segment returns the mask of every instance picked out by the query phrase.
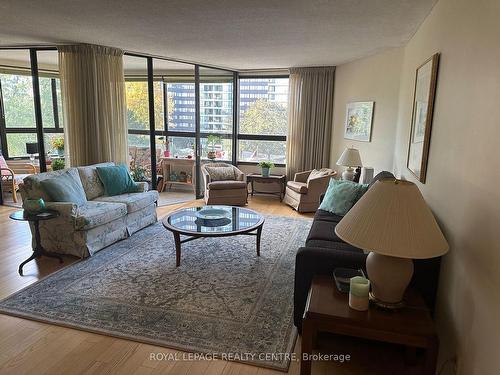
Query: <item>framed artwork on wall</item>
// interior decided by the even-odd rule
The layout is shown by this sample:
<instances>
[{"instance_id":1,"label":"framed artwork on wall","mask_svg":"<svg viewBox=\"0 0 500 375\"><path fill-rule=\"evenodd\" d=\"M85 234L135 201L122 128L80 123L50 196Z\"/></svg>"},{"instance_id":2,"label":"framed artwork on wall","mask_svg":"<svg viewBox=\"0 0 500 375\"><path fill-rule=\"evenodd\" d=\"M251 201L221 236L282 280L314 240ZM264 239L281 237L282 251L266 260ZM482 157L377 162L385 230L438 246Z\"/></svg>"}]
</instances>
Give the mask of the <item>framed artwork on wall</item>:
<instances>
[{"instance_id":1,"label":"framed artwork on wall","mask_svg":"<svg viewBox=\"0 0 500 375\"><path fill-rule=\"evenodd\" d=\"M367 102L352 102L347 104L346 109L345 131L344 138L347 139L367 142L371 142L371 134L373 119L374 101L369 101Z\"/></svg>"},{"instance_id":2,"label":"framed artwork on wall","mask_svg":"<svg viewBox=\"0 0 500 375\"><path fill-rule=\"evenodd\" d=\"M417 68L416 73L413 101L411 127L409 141L407 163L407 167L416 177L420 182L425 183L432 125L434 102L436 89L439 58L439 53L436 53Z\"/></svg>"}]
</instances>

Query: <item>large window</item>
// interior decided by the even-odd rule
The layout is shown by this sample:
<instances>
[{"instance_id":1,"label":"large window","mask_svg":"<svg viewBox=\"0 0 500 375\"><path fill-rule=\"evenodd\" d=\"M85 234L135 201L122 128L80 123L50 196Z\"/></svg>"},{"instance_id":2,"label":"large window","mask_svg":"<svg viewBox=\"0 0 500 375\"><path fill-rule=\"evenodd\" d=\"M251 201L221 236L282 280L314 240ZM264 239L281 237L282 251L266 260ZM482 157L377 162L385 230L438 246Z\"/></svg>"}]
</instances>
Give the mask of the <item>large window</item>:
<instances>
[{"instance_id":1,"label":"large window","mask_svg":"<svg viewBox=\"0 0 500 375\"><path fill-rule=\"evenodd\" d=\"M32 80L30 73L23 70L0 73L0 105L3 115L0 125L6 135L4 140L3 153L7 158L27 157L26 148L26 143L37 142L35 115ZM49 154L54 152L50 140L55 137L63 137L63 122L59 79L54 76L41 76L39 77L40 87L40 100L42 112L42 120L45 136L45 149Z\"/></svg>"},{"instance_id":2,"label":"large window","mask_svg":"<svg viewBox=\"0 0 500 375\"><path fill-rule=\"evenodd\" d=\"M238 141L238 161L245 162L258 162L262 160L269 160L278 164L285 164L286 156L286 145L288 110L288 78L240 78L239 83L239 95L240 113Z\"/></svg>"}]
</instances>

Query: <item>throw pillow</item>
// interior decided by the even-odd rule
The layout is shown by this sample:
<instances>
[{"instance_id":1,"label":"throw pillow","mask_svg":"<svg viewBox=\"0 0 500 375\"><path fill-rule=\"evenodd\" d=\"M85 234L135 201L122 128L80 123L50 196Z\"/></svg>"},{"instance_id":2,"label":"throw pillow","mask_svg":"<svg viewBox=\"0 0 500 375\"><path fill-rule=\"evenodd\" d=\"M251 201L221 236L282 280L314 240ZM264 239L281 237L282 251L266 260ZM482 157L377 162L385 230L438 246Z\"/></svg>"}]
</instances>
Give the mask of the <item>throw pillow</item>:
<instances>
[{"instance_id":1,"label":"throw pillow","mask_svg":"<svg viewBox=\"0 0 500 375\"><path fill-rule=\"evenodd\" d=\"M220 181L235 180L235 175L233 167L227 166L229 167L218 167L204 166L207 171L210 177L211 181Z\"/></svg>"},{"instance_id":2,"label":"throw pillow","mask_svg":"<svg viewBox=\"0 0 500 375\"><path fill-rule=\"evenodd\" d=\"M40 185L44 192L55 202L71 202L79 206L83 205L87 202L86 195L80 180L78 174L74 175L68 171L58 176L39 181Z\"/></svg>"},{"instance_id":3,"label":"throw pillow","mask_svg":"<svg viewBox=\"0 0 500 375\"><path fill-rule=\"evenodd\" d=\"M339 216L344 216L368 189L368 184L359 184L351 181L341 180L336 180L332 178L330 181L326 194L319 208L320 209L333 213Z\"/></svg>"},{"instance_id":4,"label":"throw pillow","mask_svg":"<svg viewBox=\"0 0 500 375\"><path fill-rule=\"evenodd\" d=\"M331 172L331 170L327 168L323 168L319 170L315 169L310 173L307 179L307 184L312 179L329 175Z\"/></svg>"},{"instance_id":5,"label":"throw pillow","mask_svg":"<svg viewBox=\"0 0 500 375\"><path fill-rule=\"evenodd\" d=\"M131 193L138 192L140 185L133 181L126 166L122 165L118 165L116 166L110 166L96 167L97 173L104 187L105 194L108 196L113 196L127 193Z\"/></svg>"}]
</instances>

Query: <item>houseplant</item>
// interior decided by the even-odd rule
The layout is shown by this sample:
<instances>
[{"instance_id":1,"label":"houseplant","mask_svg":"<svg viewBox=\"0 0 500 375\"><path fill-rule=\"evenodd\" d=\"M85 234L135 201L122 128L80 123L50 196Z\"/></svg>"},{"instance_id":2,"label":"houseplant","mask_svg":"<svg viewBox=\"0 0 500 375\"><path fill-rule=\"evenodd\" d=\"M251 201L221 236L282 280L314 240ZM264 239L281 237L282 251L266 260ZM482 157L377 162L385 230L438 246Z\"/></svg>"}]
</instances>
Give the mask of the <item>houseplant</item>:
<instances>
[{"instance_id":1,"label":"houseplant","mask_svg":"<svg viewBox=\"0 0 500 375\"><path fill-rule=\"evenodd\" d=\"M208 159L212 160L216 159L215 144L220 142L221 141L221 137L217 135L213 134L211 134L207 137L207 141L208 143L211 147L211 151L208 151L207 155Z\"/></svg>"},{"instance_id":2,"label":"houseplant","mask_svg":"<svg viewBox=\"0 0 500 375\"><path fill-rule=\"evenodd\" d=\"M270 171L270 169L274 167L274 164L270 161L262 161L258 163L261 168L263 177L269 177Z\"/></svg>"},{"instance_id":3,"label":"houseplant","mask_svg":"<svg viewBox=\"0 0 500 375\"><path fill-rule=\"evenodd\" d=\"M60 170L65 168L65 160L63 159L54 159L53 161L52 159L51 166L53 171Z\"/></svg>"},{"instance_id":4,"label":"houseplant","mask_svg":"<svg viewBox=\"0 0 500 375\"><path fill-rule=\"evenodd\" d=\"M58 155L60 156L64 156L64 137L53 137L50 142L52 147L56 150Z\"/></svg>"},{"instance_id":5,"label":"houseplant","mask_svg":"<svg viewBox=\"0 0 500 375\"><path fill-rule=\"evenodd\" d=\"M147 181L146 173L146 169L143 167L139 165L132 168L131 173L132 179L136 182L140 182Z\"/></svg>"}]
</instances>

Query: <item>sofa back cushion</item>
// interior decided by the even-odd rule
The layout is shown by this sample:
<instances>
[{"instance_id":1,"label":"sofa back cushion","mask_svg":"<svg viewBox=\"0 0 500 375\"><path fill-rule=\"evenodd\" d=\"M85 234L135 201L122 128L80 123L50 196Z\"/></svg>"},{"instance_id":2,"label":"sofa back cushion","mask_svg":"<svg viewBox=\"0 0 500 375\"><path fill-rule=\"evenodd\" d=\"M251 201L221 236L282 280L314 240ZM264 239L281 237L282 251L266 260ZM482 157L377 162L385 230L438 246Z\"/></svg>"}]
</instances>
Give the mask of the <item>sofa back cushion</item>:
<instances>
[{"instance_id":1,"label":"sofa back cushion","mask_svg":"<svg viewBox=\"0 0 500 375\"><path fill-rule=\"evenodd\" d=\"M395 177L393 173L386 171L381 171L375 176L369 184L368 187L369 188L379 180L389 178L395 179Z\"/></svg>"},{"instance_id":2,"label":"sofa back cushion","mask_svg":"<svg viewBox=\"0 0 500 375\"><path fill-rule=\"evenodd\" d=\"M328 176L329 175L333 172L331 169L327 168L323 168L321 169L316 169L312 170L307 179L306 183L309 183L310 180L320 177Z\"/></svg>"},{"instance_id":3,"label":"sofa back cushion","mask_svg":"<svg viewBox=\"0 0 500 375\"><path fill-rule=\"evenodd\" d=\"M84 205L87 201L83 187L78 174L68 170L63 174L42 180L40 182L41 187L46 194L50 197L52 202L69 202L74 203L78 206Z\"/></svg>"},{"instance_id":4,"label":"sofa back cushion","mask_svg":"<svg viewBox=\"0 0 500 375\"><path fill-rule=\"evenodd\" d=\"M332 178L329 184L328 189L322 202L319 209L330 212L339 216L344 216L361 197L368 189L368 185L360 184L351 181L343 180L336 180Z\"/></svg>"},{"instance_id":5,"label":"sofa back cushion","mask_svg":"<svg viewBox=\"0 0 500 375\"><path fill-rule=\"evenodd\" d=\"M236 178L234 170L232 166L214 166L216 167L209 166L205 166L205 168L210 177L211 182L212 181L222 181L235 180Z\"/></svg>"},{"instance_id":6,"label":"sofa back cushion","mask_svg":"<svg viewBox=\"0 0 500 375\"><path fill-rule=\"evenodd\" d=\"M23 183L20 187L20 191L24 200L27 199L37 199L41 198L47 201L52 201L51 197L45 192L41 186L40 182L46 179L53 178L61 175L68 172L74 177L79 178L78 172L76 168L69 168L60 170L30 175L24 178Z\"/></svg>"},{"instance_id":7,"label":"sofa back cushion","mask_svg":"<svg viewBox=\"0 0 500 375\"><path fill-rule=\"evenodd\" d=\"M107 162L88 166L77 167L78 173L79 173L82 185L86 194L87 200L92 200L96 198L105 194L104 187L98 175L96 168L98 167L114 166L115 164L111 162Z\"/></svg>"}]
</instances>

